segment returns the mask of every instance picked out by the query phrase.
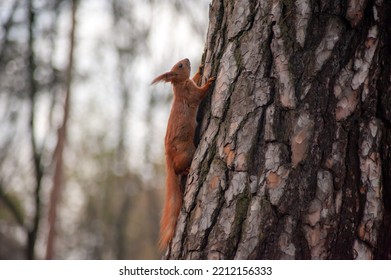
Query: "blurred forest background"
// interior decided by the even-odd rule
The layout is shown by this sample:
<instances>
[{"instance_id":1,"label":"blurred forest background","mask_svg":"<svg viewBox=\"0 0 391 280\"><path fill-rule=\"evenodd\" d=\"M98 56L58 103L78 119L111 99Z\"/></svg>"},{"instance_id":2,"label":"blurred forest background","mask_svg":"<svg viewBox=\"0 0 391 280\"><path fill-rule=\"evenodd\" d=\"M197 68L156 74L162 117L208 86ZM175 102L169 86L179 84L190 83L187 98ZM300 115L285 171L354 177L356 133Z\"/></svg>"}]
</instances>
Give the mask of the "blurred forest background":
<instances>
[{"instance_id":1,"label":"blurred forest background","mask_svg":"<svg viewBox=\"0 0 391 280\"><path fill-rule=\"evenodd\" d=\"M163 141L172 96L170 85L150 86L150 81L157 75L168 70L179 60L188 56L195 72L202 55L208 22L208 1L154 0L1 0L0 6L0 259L149 259L160 258L156 248L161 208L164 192L164 158Z\"/></svg>"}]
</instances>

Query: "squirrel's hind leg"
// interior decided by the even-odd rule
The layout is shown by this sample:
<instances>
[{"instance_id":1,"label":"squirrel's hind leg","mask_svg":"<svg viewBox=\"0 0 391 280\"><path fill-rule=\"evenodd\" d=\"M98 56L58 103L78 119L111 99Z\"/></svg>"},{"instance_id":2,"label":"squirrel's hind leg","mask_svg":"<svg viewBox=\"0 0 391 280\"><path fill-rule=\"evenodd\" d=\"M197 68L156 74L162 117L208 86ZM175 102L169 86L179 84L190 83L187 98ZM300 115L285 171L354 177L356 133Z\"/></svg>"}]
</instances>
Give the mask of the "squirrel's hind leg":
<instances>
[{"instance_id":1,"label":"squirrel's hind leg","mask_svg":"<svg viewBox=\"0 0 391 280\"><path fill-rule=\"evenodd\" d=\"M176 174L181 175L187 175L189 171L190 167L193 157L195 151L195 147L188 147L185 149L183 149L177 152L175 156L173 158L173 166Z\"/></svg>"}]
</instances>

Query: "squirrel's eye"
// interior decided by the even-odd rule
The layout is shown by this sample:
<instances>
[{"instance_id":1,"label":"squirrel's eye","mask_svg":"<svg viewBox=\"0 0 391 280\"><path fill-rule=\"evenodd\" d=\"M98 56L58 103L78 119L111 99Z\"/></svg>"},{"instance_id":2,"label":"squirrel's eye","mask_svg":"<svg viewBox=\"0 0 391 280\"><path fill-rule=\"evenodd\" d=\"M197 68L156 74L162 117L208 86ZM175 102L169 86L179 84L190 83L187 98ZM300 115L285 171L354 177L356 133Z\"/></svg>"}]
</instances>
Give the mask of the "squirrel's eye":
<instances>
[{"instance_id":1,"label":"squirrel's eye","mask_svg":"<svg viewBox=\"0 0 391 280\"><path fill-rule=\"evenodd\" d=\"M184 66L181 64L179 64L179 68L182 68Z\"/></svg>"}]
</instances>

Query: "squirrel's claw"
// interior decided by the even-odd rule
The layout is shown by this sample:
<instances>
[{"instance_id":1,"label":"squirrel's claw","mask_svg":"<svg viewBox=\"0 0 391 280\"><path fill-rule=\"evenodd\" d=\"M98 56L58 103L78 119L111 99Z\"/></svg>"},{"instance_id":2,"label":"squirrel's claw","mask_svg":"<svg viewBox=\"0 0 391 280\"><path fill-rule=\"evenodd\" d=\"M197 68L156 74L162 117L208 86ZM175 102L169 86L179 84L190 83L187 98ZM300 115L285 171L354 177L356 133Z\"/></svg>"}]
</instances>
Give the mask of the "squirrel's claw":
<instances>
[{"instance_id":1,"label":"squirrel's claw","mask_svg":"<svg viewBox=\"0 0 391 280\"><path fill-rule=\"evenodd\" d=\"M214 82L216 79L216 77L210 77L207 82L210 83Z\"/></svg>"}]
</instances>

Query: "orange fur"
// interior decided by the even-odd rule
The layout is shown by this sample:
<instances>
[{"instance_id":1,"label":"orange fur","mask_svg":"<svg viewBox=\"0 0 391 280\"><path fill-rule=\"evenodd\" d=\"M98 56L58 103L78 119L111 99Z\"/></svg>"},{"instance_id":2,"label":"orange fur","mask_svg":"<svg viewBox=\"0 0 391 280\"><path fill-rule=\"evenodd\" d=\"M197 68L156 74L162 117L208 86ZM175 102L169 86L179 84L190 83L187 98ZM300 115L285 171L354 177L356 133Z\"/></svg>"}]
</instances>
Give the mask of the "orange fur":
<instances>
[{"instance_id":1,"label":"orange fur","mask_svg":"<svg viewBox=\"0 0 391 280\"><path fill-rule=\"evenodd\" d=\"M166 197L161 222L159 247L162 251L167 247L174 235L178 216L182 205L182 201L183 197L181 189L180 180L180 175L187 175L195 150L194 139L196 124L196 116L199 104L206 95L215 78L210 78L203 87L198 86L201 79L201 66L191 81L190 77L190 60L184 59L175 64L171 70L155 78L152 82L152 84L160 82L171 82L173 86L174 98L168 122L165 140L166 170L167 170L166 187Z\"/></svg>"}]
</instances>

